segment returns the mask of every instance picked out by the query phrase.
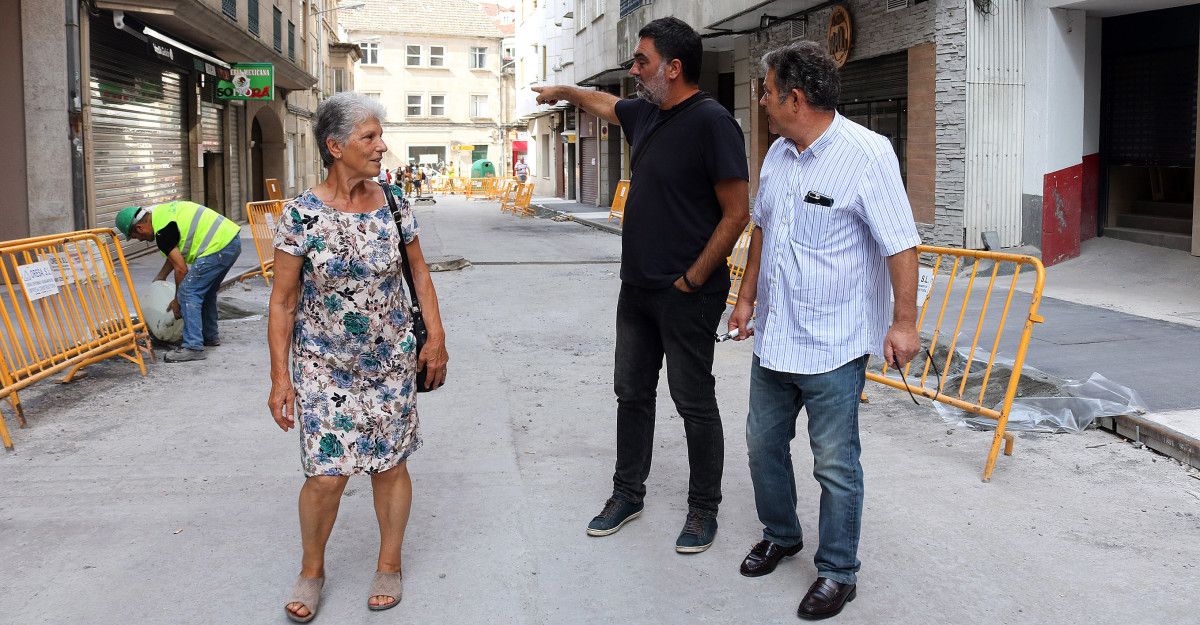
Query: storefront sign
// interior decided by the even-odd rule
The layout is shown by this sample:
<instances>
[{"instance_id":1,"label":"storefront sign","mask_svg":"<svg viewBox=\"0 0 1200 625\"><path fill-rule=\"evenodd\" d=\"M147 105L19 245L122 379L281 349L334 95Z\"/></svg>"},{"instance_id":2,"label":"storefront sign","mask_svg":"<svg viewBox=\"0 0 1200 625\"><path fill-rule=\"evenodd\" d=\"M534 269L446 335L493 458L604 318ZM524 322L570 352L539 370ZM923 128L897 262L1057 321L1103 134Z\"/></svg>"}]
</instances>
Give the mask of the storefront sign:
<instances>
[{"instance_id":1,"label":"storefront sign","mask_svg":"<svg viewBox=\"0 0 1200 625\"><path fill-rule=\"evenodd\" d=\"M174 63L179 60L178 51L173 47L165 43L154 40L149 40L147 44L150 51L155 57L167 62Z\"/></svg>"},{"instance_id":2,"label":"storefront sign","mask_svg":"<svg viewBox=\"0 0 1200 625\"><path fill-rule=\"evenodd\" d=\"M839 68L844 65L849 55L852 44L852 22L848 10L842 5L836 5L832 11L827 39L828 51Z\"/></svg>"},{"instance_id":3,"label":"storefront sign","mask_svg":"<svg viewBox=\"0 0 1200 625\"><path fill-rule=\"evenodd\" d=\"M249 63L245 64L234 64L230 70L231 75L230 80L218 80L217 95L220 100L272 100L274 88L273 77L273 65L269 63Z\"/></svg>"},{"instance_id":4,"label":"storefront sign","mask_svg":"<svg viewBox=\"0 0 1200 625\"><path fill-rule=\"evenodd\" d=\"M471 151L475 150L475 145L460 145L458 146L454 146L453 149L458 150L467 151Z\"/></svg>"}]
</instances>

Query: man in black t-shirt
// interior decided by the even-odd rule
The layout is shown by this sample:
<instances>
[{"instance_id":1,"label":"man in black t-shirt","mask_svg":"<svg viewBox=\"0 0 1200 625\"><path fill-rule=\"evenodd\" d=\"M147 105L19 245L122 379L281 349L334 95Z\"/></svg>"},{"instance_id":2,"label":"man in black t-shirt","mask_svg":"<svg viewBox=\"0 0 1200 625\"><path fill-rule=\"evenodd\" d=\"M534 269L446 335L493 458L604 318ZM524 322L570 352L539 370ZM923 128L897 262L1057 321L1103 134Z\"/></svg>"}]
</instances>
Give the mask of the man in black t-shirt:
<instances>
[{"instance_id":1,"label":"man in black t-shirt","mask_svg":"<svg viewBox=\"0 0 1200 625\"><path fill-rule=\"evenodd\" d=\"M630 73L637 82L638 99L621 100L610 94L568 86L535 87L539 104L566 100L608 122L619 124L631 146L631 180L623 226L621 288L617 308L617 331L614 379L618 399L616 464L613 495L586 529L592 537L612 534L641 513L651 461L658 377L665 355L670 393L685 426L690 468L688 514L675 546L679 553L698 553L711 546L716 532L723 461L723 434L712 372L715 331L723 313L730 284L724 261L748 221L748 174L743 133L726 109L698 89L702 51L701 37L684 22L670 16L649 23L641 30Z\"/></svg>"}]
</instances>

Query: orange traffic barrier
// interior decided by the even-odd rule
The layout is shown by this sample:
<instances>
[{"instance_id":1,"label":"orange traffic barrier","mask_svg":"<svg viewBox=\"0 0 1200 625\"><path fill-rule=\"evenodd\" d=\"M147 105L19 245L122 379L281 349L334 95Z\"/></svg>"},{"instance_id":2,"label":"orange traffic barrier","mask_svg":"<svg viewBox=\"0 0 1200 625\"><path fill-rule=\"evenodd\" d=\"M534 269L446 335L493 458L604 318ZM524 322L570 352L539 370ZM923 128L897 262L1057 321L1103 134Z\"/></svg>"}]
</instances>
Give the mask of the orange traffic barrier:
<instances>
[{"instance_id":1,"label":"orange traffic barrier","mask_svg":"<svg viewBox=\"0 0 1200 625\"><path fill-rule=\"evenodd\" d=\"M921 268L921 297L917 327L928 349L903 368L902 375L885 365L866 373L866 379L997 421L981 479L990 481L1003 441L1005 455L1013 455L1014 437L1005 430L1019 384L1033 326L1045 320L1038 312L1045 277L1043 265L1037 258L1025 255L920 245L915 249L933 265ZM742 233L728 261L733 285L726 302L735 305L748 255L752 224ZM1023 324L1015 345L1006 346L1015 354L1011 364L999 356L1006 329L1017 322ZM1034 286L1028 295L1016 296L1018 280L1022 272L1033 272Z\"/></svg>"},{"instance_id":2,"label":"orange traffic barrier","mask_svg":"<svg viewBox=\"0 0 1200 625\"><path fill-rule=\"evenodd\" d=\"M270 287L270 280L273 276L274 238L277 223L282 214L283 200L268 200L257 202L247 202L246 207L246 212L254 244L259 261L260 268L241 275L238 279L239 282L260 274Z\"/></svg>"},{"instance_id":3,"label":"orange traffic barrier","mask_svg":"<svg viewBox=\"0 0 1200 625\"><path fill-rule=\"evenodd\" d=\"M754 223L750 222L739 236L730 255L727 259L730 275L731 286L727 296L727 305L736 305L738 298L738 292L741 286L746 266L752 233L755 227Z\"/></svg>"},{"instance_id":4,"label":"orange traffic barrier","mask_svg":"<svg viewBox=\"0 0 1200 625\"><path fill-rule=\"evenodd\" d=\"M500 198L502 212L515 212L515 200L522 183L520 183L514 179L505 180Z\"/></svg>"},{"instance_id":5,"label":"orange traffic barrier","mask_svg":"<svg viewBox=\"0 0 1200 625\"><path fill-rule=\"evenodd\" d=\"M932 269L923 269L922 281L927 291L919 303L918 331L928 338L928 355L923 353L903 368L903 376L889 375L886 363L878 372L870 371L865 376L870 380L998 421L982 475L983 481L990 481L1002 442L1005 455L1012 455L1014 440L1006 427L1018 386L1034 324L1045 321L1038 311L1045 278L1043 264L1035 257L1008 253L925 246L917 246L918 253L933 256ZM1010 320L1022 326L1012 363L997 369L999 351ZM1034 272L1034 284L1030 294L1015 298L1018 280L1023 270ZM943 286L939 286L939 274L946 265L949 269L942 277Z\"/></svg>"},{"instance_id":6,"label":"orange traffic barrier","mask_svg":"<svg viewBox=\"0 0 1200 625\"><path fill-rule=\"evenodd\" d=\"M610 222L615 218L618 224L622 224L624 212L630 184L630 180L621 180L616 187L613 200L610 208L610 212L607 221Z\"/></svg>"},{"instance_id":7,"label":"orange traffic barrier","mask_svg":"<svg viewBox=\"0 0 1200 625\"><path fill-rule=\"evenodd\" d=\"M0 399L8 398L22 427L27 425L17 392L39 381L65 371L62 382L70 382L81 368L116 355L136 364L144 376L146 372L140 341L148 338L137 297L132 288L127 263L112 230L98 229L0 243L0 321L3 325L3 340L0 344ZM0 415L0 440L8 450L14 448L2 415Z\"/></svg>"},{"instance_id":8,"label":"orange traffic barrier","mask_svg":"<svg viewBox=\"0 0 1200 625\"><path fill-rule=\"evenodd\" d=\"M514 213L520 214L526 216L533 216L534 212L531 206L531 201L534 189L534 183L530 183L518 184L518 189L514 204Z\"/></svg>"}]
</instances>

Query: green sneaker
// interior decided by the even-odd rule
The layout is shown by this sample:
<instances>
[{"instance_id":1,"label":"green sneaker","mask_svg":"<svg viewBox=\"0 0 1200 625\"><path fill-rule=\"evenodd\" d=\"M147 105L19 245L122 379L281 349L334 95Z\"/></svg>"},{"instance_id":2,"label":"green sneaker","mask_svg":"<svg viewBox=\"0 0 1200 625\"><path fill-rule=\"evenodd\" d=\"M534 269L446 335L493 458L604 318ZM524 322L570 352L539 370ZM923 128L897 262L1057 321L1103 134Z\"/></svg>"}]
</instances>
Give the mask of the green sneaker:
<instances>
[{"instance_id":1,"label":"green sneaker","mask_svg":"<svg viewBox=\"0 0 1200 625\"><path fill-rule=\"evenodd\" d=\"M714 540L718 525L715 515L690 510L687 515L684 526L677 540L676 547L676 552L686 554L703 552L711 546Z\"/></svg>"},{"instance_id":2,"label":"green sneaker","mask_svg":"<svg viewBox=\"0 0 1200 625\"><path fill-rule=\"evenodd\" d=\"M593 518L587 528L587 535L599 537L610 535L618 531L626 524L639 516L643 508L643 503L633 503L615 498L609 498L600 514Z\"/></svg>"}]
</instances>

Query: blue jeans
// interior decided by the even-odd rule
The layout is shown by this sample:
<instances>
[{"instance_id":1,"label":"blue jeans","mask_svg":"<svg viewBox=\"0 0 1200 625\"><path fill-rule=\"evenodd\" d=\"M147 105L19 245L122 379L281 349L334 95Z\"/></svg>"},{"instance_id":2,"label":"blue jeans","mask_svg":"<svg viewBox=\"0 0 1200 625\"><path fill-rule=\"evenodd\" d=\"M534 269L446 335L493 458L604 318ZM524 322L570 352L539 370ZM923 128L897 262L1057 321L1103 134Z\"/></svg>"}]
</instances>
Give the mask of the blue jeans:
<instances>
[{"instance_id":1,"label":"blue jeans","mask_svg":"<svg viewBox=\"0 0 1200 625\"><path fill-rule=\"evenodd\" d=\"M183 348L200 351L204 349L204 342L211 342L219 339L218 326L217 293L224 278L241 253L240 237L236 237L220 251L196 259L176 292L184 323L183 338Z\"/></svg>"},{"instance_id":2,"label":"blue jeans","mask_svg":"<svg viewBox=\"0 0 1200 625\"><path fill-rule=\"evenodd\" d=\"M855 584L860 563L857 558L864 487L861 467L858 422L859 399L864 385L867 356L862 356L828 372L817 374L798 374L778 372L761 367L756 355L752 362L749 412L746 431L750 467L758 516L764 527L763 538L786 547L794 546L802 541L802 530L796 511L797 503L796 484L790 447L796 433L796 423L801 407L807 408L809 440L814 459L813 475L821 486L819 525L819 546L814 559L819 575L840 583Z\"/></svg>"}]
</instances>

